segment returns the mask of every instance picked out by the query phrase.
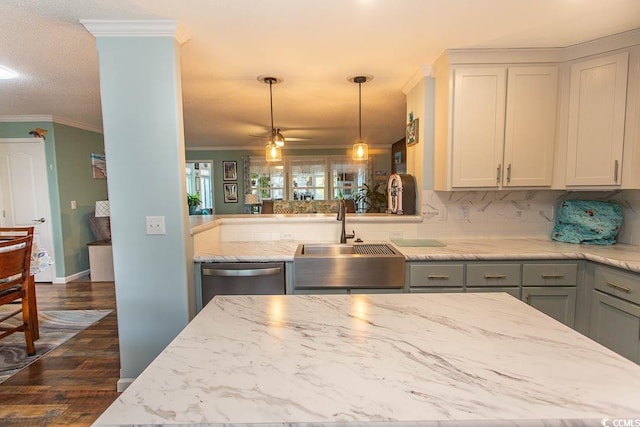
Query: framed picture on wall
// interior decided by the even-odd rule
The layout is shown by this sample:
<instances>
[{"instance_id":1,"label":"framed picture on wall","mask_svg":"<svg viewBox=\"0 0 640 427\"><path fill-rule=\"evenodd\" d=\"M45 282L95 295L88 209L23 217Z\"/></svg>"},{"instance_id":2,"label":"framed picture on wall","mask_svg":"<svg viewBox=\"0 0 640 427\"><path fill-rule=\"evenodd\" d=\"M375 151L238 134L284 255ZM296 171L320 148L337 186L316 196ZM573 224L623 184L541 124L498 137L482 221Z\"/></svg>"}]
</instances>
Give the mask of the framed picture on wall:
<instances>
[{"instance_id":1,"label":"framed picture on wall","mask_svg":"<svg viewBox=\"0 0 640 427\"><path fill-rule=\"evenodd\" d=\"M411 120L407 125L406 140L406 144L407 146L411 146L418 143L418 118Z\"/></svg>"},{"instance_id":2,"label":"framed picture on wall","mask_svg":"<svg viewBox=\"0 0 640 427\"><path fill-rule=\"evenodd\" d=\"M238 178L237 173L237 162L235 161L223 161L223 179L226 181L237 181Z\"/></svg>"},{"instance_id":3,"label":"framed picture on wall","mask_svg":"<svg viewBox=\"0 0 640 427\"><path fill-rule=\"evenodd\" d=\"M224 196L224 202L227 203L238 203L238 188L237 183L225 183L223 184Z\"/></svg>"}]
</instances>

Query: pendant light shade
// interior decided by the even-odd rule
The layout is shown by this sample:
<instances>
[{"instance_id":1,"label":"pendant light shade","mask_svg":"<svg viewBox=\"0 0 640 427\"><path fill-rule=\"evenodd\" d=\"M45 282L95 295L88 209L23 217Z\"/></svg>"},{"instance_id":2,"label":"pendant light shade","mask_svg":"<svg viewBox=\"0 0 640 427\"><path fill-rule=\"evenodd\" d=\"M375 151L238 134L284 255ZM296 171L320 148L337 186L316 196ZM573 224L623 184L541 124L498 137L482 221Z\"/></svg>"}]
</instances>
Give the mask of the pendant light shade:
<instances>
[{"instance_id":1,"label":"pendant light shade","mask_svg":"<svg viewBox=\"0 0 640 427\"><path fill-rule=\"evenodd\" d=\"M279 80L275 77L259 76L258 80L266 84L269 84L270 102L271 132L266 149L266 161L278 161L282 160L281 146L284 146L285 138L280 132L280 129L274 128L273 121L273 108L272 85L280 82L283 80Z\"/></svg>"},{"instance_id":2,"label":"pendant light shade","mask_svg":"<svg viewBox=\"0 0 640 427\"><path fill-rule=\"evenodd\" d=\"M359 96L359 115L359 138L353 146L352 155L353 160L368 160L368 146L362 139L362 113L361 90L361 85L369 81L374 77L371 76L356 76L349 79L351 82L358 84Z\"/></svg>"},{"instance_id":3,"label":"pendant light shade","mask_svg":"<svg viewBox=\"0 0 640 427\"><path fill-rule=\"evenodd\" d=\"M368 146L364 141L358 140L353 146L352 155L352 159L355 160L367 160L368 158Z\"/></svg>"},{"instance_id":4,"label":"pendant light shade","mask_svg":"<svg viewBox=\"0 0 640 427\"><path fill-rule=\"evenodd\" d=\"M267 145L266 148L266 160L269 161L281 161L282 159L282 152L281 148L274 143L270 141Z\"/></svg>"}]
</instances>

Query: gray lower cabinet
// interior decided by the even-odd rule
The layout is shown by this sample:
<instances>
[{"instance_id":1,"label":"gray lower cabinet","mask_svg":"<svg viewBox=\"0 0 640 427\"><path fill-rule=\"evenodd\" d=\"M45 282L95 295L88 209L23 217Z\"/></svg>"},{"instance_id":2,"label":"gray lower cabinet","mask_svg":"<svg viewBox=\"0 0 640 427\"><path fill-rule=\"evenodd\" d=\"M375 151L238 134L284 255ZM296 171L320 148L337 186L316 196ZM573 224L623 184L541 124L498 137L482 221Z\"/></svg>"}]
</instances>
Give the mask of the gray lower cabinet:
<instances>
[{"instance_id":1,"label":"gray lower cabinet","mask_svg":"<svg viewBox=\"0 0 640 427\"><path fill-rule=\"evenodd\" d=\"M640 364L640 306L613 296L604 293L598 290L593 290L590 335L592 339L619 354L635 362Z\"/></svg>"},{"instance_id":2,"label":"gray lower cabinet","mask_svg":"<svg viewBox=\"0 0 640 427\"><path fill-rule=\"evenodd\" d=\"M523 264L522 287L522 300L533 307L540 311L574 329L576 314L578 266L577 262L531 262Z\"/></svg>"},{"instance_id":3,"label":"gray lower cabinet","mask_svg":"<svg viewBox=\"0 0 640 427\"><path fill-rule=\"evenodd\" d=\"M406 276L410 292L416 293L463 292L464 280L464 263L428 263L407 263L407 267Z\"/></svg>"},{"instance_id":4,"label":"gray lower cabinet","mask_svg":"<svg viewBox=\"0 0 640 427\"><path fill-rule=\"evenodd\" d=\"M576 287L557 287L550 286L546 287L522 287L522 300L533 307L564 324L573 328L575 320L576 300Z\"/></svg>"},{"instance_id":5,"label":"gray lower cabinet","mask_svg":"<svg viewBox=\"0 0 640 427\"><path fill-rule=\"evenodd\" d=\"M640 275L620 269L600 265L596 265L594 276L594 287L591 300L591 318L589 336L596 341L623 356L635 362L640 364Z\"/></svg>"},{"instance_id":6,"label":"gray lower cabinet","mask_svg":"<svg viewBox=\"0 0 640 427\"><path fill-rule=\"evenodd\" d=\"M521 283L521 263L512 263L492 262L490 263L468 263L466 267L466 285L467 289L471 287L519 287Z\"/></svg>"}]
</instances>

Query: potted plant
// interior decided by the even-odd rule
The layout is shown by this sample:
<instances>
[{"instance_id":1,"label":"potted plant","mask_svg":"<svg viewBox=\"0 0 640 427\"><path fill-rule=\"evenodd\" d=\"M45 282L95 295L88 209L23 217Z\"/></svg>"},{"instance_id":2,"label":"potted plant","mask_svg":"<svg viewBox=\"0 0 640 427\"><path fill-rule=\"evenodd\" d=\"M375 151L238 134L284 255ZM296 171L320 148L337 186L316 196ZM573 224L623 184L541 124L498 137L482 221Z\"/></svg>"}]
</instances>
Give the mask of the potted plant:
<instances>
[{"instance_id":1,"label":"potted plant","mask_svg":"<svg viewBox=\"0 0 640 427\"><path fill-rule=\"evenodd\" d=\"M202 202L199 194L197 193L191 194L187 193L187 201L189 209L189 215L195 215L196 213L197 208Z\"/></svg>"},{"instance_id":2,"label":"potted plant","mask_svg":"<svg viewBox=\"0 0 640 427\"><path fill-rule=\"evenodd\" d=\"M363 201L365 212L370 213L385 213L387 206L387 199L386 186L383 182L378 182L371 188L368 184L364 183L362 188L356 194L354 198L356 205L359 205L360 201Z\"/></svg>"}]
</instances>

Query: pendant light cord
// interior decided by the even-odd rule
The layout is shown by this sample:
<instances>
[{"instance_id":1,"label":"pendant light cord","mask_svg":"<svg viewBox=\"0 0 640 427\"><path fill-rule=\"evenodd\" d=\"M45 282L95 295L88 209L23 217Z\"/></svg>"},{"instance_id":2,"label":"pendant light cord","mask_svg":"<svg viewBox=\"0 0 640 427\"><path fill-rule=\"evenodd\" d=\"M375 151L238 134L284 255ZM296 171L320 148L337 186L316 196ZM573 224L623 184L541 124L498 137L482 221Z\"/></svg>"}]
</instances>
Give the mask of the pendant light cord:
<instances>
[{"instance_id":1,"label":"pendant light cord","mask_svg":"<svg viewBox=\"0 0 640 427\"><path fill-rule=\"evenodd\" d=\"M358 82L359 88L359 140L362 140L361 131L361 118L362 114L361 93L361 87L362 83L360 81Z\"/></svg>"},{"instance_id":2,"label":"pendant light cord","mask_svg":"<svg viewBox=\"0 0 640 427\"><path fill-rule=\"evenodd\" d=\"M273 80L269 78L270 98L270 103L271 123L271 142L275 144L274 135L273 114L273 107L272 92L272 88Z\"/></svg>"}]
</instances>

